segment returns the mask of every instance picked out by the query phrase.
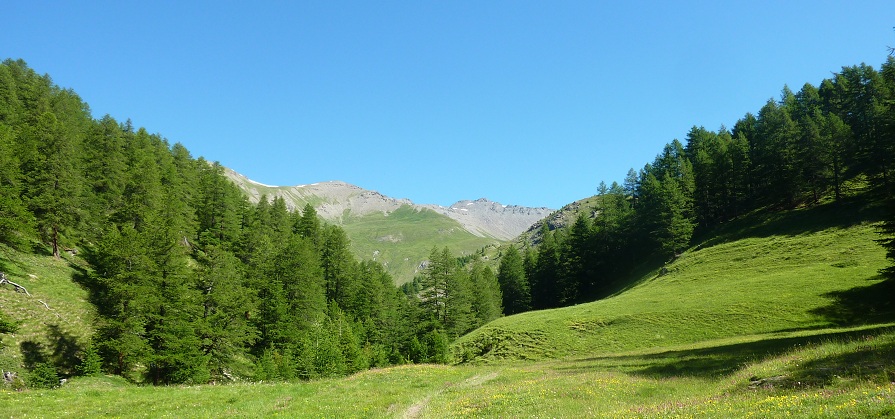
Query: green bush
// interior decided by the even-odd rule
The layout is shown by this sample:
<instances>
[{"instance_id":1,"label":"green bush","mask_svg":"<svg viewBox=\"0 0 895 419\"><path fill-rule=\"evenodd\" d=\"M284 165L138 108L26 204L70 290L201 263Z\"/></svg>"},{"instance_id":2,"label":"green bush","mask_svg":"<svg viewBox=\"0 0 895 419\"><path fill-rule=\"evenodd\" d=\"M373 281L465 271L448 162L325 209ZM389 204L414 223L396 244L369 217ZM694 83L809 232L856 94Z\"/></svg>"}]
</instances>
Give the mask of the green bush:
<instances>
[{"instance_id":1,"label":"green bush","mask_svg":"<svg viewBox=\"0 0 895 419\"><path fill-rule=\"evenodd\" d=\"M102 372L102 359L93 344L87 346L82 356L80 364L77 367L77 371L79 375L88 376L99 376Z\"/></svg>"},{"instance_id":2,"label":"green bush","mask_svg":"<svg viewBox=\"0 0 895 419\"><path fill-rule=\"evenodd\" d=\"M28 375L27 383L30 388L41 388L48 389L57 387L59 384L59 377L55 367L49 363L38 363Z\"/></svg>"}]
</instances>

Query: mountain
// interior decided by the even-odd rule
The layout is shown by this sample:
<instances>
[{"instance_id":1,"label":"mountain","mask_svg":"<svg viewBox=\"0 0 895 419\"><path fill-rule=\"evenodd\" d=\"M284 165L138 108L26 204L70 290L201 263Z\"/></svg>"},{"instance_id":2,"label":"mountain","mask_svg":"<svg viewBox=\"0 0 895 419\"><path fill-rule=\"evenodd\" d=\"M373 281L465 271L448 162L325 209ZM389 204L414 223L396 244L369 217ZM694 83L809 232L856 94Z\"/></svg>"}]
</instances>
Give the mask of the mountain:
<instances>
[{"instance_id":1,"label":"mountain","mask_svg":"<svg viewBox=\"0 0 895 419\"><path fill-rule=\"evenodd\" d=\"M282 197L290 210L297 210L310 203L324 220L341 226L349 236L356 256L363 259L372 259L382 262L398 283L408 282L419 270L420 264L426 260L432 248L448 246L456 255L467 255L489 246L496 246L513 239L539 221L555 211L547 208L533 208L502 204L485 199L459 201L449 207L427 204L417 204L407 199L398 199L340 181L333 181L293 186L272 186L256 182L230 169L226 169L224 174L244 192L251 202L256 203L264 196L269 198Z\"/></svg>"},{"instance_id":2,"label":"mountain","mask_svg":"<svg viewBox=\"0 0 895 419\"><path fill-rule=\"evenodd\" d=\"M553 212L532 224L529 228L517 235L515 241L525 246L536 245L541 241L542 226L546 223L550 231L559 230L563 230L572 225L580 215L585 215L591 219L595 219L599 213L601 197L596 195L590 197L581 199L565 205L560 209Z\"/></svg>"}]
</instances>

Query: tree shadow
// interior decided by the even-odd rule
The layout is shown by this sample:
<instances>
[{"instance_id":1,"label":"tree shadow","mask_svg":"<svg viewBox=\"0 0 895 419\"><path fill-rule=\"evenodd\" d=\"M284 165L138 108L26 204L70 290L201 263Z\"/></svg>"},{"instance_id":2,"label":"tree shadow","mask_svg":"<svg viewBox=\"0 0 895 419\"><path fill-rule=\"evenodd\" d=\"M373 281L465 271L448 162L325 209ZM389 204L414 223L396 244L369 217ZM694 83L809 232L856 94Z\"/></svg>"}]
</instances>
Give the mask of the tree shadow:
<instances>
[{"instance_id":1,"label":"tree shadow","mask_svg":"<svg viewBox=\"0 0 895 419\"><path fill-rule=\"evenodd\" d=\"M53 254L48 246L42 242L38 241L32 241L30 248L30 252L37 255L44 256L52 256Z\"/></svg>"},{"instance_id":2,"label":"tree shadow","mask_svg":"<svg viewBox=\"0 0 895 419\"><path fill-rule=\"evenodd\" d=\"M849 351L840 353L800 363L787 369L774 386L796 388L805 386L814 387L820 387L831 384L838 379L843 378L866 379L879 382L895 382L895 342L891 339L880 344L876 344L877 335L865 335L859 338L867 343L860 345Z\"/></svg>"},{"instance_id":3,"label":"tree shadow","mask_svg":"<svg viewBox=\"0 0 895 419\"><path fill-rule=\"evenodd\" d=\"M20 351L23 357L23 363L26 369L31 370L36 366L48 362L48 357L45 352L42 344L34 341L24 341L20 343Z\"/></svg>"},{"instance_id":4,"label":"tree shadow","mask_svg":"<svg viewBox=\"0 0 895 419\"><path fill-rule=\"evenodd\" d=\"M760 210L724 224L711 231L701 234L706 240L702 241L699 247L706 247L750 237L768 237L778 235L794 236L813 233L832 228L848 228L868 222L882 221L885 216L885 207L877 200L872 200L865 196L855 196L838 202L819 205L811 207L784 211ZM698 239L692 243L700 243Z\"/></svg>"},{"instance_id":5,"label":"tree shadow","mask_svg":"<svg viewBox=\"0 0 895 419\"><path fill-rule=\"evenodd\" d=\"M57 370L61 375L70 376L74 374L80 361L78 355L85 349L79 345L75 336L62 330L58 325L50 325L49 330L48 337L51 341L52 352L51 357L53 363Z\"/></svg>"},{"instance_id":6,"label":"tree shadow","mask_svg":"<svg viewBox=\"0 0 895 419\"><path fill-rule=\"evenodd\" d=\"M852 326L868 324L876 324L895 321L895 305L891 299L895 294L895 280L884 280L871 285L827 293L823 296L833 299L831 304L811 310L810 313L821 317L834 324L841 326Z\"/></svg>"},{"instance_id":7,"label":"tree shadow","mask_svg":"<svg viewBox=\"0 0 895 419\"><path fill-rule=\"evenodd\" d=\"M869 340L883 334L895 332L895 327L886 325L877 327L853 331L825 333L808 336L772 338L742 343L684 350L666 351L652 354L594 357L571 361L557 370L569 372L604 371L608 368L615 368L631 374L656 379L690 377L712 379L730 375L740 370L746 365L780 356L802 347L835 341ZM790 372L789 377L806 382L808 376L827 376L813 372L823 370L829 363L846 364L868 359L869 353L859 352L833 356L828 359L802 364L797 369ZM893 355L894 348L890 344L883 352L866 349L875 354L873 359L884 359L888 355ZM895 357L890 356L885 364L890 367Z\"/></svg>"},{"instance_id":8,"label":"tree shadow","mask_svg":"<svg viewBox=\"0 0 895 419\"><path fill-rule=\"evenodd\" d=\"M97 310L97 314L101 317L106 317L111 315L112 307L105 303L107 300L106 289L100 282L97 276L84 267L76 264L69 264L73 271L72 280L88 292L88 298L91 303ZM93 258L97 256L89 250L84 252L84 260L93 265Z\"/></svg>"},{"instance_id":9,"label":"tree shadow","mask_svg":"<svg viewBox=\"0 0 895 419\"><path fill-rule=\"evenodd\" d=\"M41 343L32 341L25 341L20 344L20 350L23 356L23 363L26 369L31 370L41 364L52 364L59 374L65 376L73 376L80 361L78 356L84 349L77 341L75 336L62 330L58 325L49 325L47 336L50 342L48 347Z\"/></svg>"}]
</instances>

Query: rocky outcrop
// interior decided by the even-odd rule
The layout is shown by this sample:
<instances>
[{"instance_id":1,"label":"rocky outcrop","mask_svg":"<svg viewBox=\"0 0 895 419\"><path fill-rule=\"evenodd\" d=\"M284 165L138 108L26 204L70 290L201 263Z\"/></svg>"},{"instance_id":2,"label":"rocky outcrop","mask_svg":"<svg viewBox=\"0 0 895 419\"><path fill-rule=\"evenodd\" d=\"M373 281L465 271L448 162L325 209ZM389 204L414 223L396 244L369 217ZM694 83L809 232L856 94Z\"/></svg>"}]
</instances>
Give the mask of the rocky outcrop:
<instances>
[{"instance_id":1,"label":"rocky outcrop","mask_svg":"<svg viewBox=\"0 0 895 419\"><path fill-rule=\"evenodd\" d=\"M534 208L511 205L505 205L482 198L474 201L459 201L449 207L426 205L422 206L447 216L459 222L465 229L478 236L495 238L501 240L511 240L526 230L535 223L554 212L547 208Z\"/></svg>"}]
</instances>

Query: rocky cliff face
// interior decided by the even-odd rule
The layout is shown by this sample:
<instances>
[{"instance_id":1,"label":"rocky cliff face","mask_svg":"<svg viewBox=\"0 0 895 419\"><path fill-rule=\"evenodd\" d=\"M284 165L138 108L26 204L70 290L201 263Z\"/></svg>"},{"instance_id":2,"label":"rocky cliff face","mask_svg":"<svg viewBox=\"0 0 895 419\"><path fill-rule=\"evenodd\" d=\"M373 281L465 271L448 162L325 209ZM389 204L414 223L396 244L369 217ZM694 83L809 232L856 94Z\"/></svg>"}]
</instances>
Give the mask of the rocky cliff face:
<instances>
[{"instance_id":1,"label":"rocky cliff face","mask_svg":"<svg viewBox=\"0 0 895 419\"><path fill-rule=\"evenodd\" d=\"M535 223L551 214L553 210L546 208L533 208L510 205L505 205L482 198L473 201L459 201L447 208L439 206L427 205L422 206L447 216L459 222L465 228L472 233L479 236L496 238L502 240L511 240L529 228Z\"/></svg>"},{"instance_id":2,"label":"rocky cliff face","mask_svg":"<svg viewBox=\"0 0 895 419\"><path fill-rule=\"evenodd\" d=\"M305 185L289 186L273 186L257 183L234 171L227 169L227 175L232 181L243 189L252 202L257 203L261 196L265 194L268 198L282 197L291 210L299 209L308 203L314 206L320 216L327 221L342 224L352 217L359 217L378 212L386 215L404 206L409 206L419 210L427 209L446 216L456 221L473 235L505 241L511 240L540 220L551 214L553 210L546 208L533 208L510 205L505 205L482 198L474 201L460 201L448 207L416 204L406 199L396 199L340 181L323 182Z\"/></svg>"}]
</instances>

